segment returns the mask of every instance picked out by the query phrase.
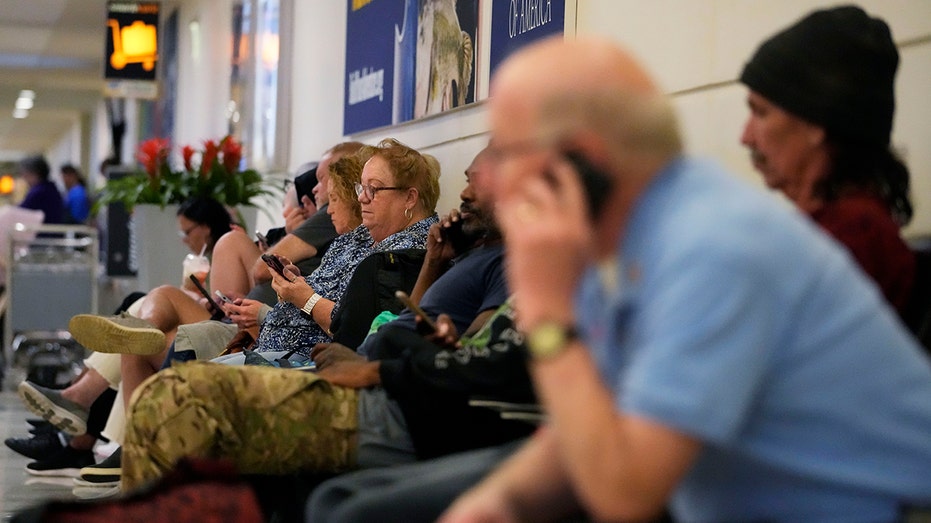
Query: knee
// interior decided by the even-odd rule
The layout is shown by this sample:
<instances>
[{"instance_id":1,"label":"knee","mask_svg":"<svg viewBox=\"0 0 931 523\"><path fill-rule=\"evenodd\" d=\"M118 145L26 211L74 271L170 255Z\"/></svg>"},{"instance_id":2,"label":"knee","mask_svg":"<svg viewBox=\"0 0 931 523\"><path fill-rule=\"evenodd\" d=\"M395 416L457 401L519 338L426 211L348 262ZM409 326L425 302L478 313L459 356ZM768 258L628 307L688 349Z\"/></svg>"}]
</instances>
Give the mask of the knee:
<instances>
[{"instance_id":1,"label":"knee","mask_svg":"<svg viewBox=\"0 0 931 523\"><path fill-rule=\"evenodd\" d=\"M165 398L171 398L176 396L177 392L187 380L179 368L167 368L148 377L141 382L132 393L128 406L128 410L130 417L133 412L152 409L161 410L160 405L164 405Z\"/></svg>"},{"instance_id":2,"label":"knee","mask_svg":"<svg viewBox=\"0 0 931 523\"><path fill-rule=\"evenodd\" d=\"M161 285L154 288L147 294L147 298L149 297L161 295L170 295L180 291L178 288L170 285Z\"/></svg>"}]
</instances>

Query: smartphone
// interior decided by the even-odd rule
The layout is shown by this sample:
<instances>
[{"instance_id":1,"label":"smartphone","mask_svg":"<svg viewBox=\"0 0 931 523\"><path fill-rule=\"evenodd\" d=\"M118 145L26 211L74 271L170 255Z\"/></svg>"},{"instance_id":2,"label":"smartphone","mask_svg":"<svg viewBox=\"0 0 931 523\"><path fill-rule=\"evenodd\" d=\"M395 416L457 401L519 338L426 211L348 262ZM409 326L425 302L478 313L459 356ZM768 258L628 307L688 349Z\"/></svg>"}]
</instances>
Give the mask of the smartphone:
<instances>
[{"instance_id":1,"label":"smartphone","mask_svg":"<svg viewBox=\"0 0 931 523\"><path fill-rule=\"evenodd\" d=\"M613 187L613 180L608 176L592 165L590 161L578 151L570 150L564 152L564 156L578 173L586 194L590 218L594 220L600 216L607 198Z\"/></svg>"},{"instance_id":2,"label":"smartphone","mask_svg":"<svg viewBox=\"0 0 931 523\"><path fill-rule=\"evenodd\" d=\"M276 256L269 254L262 254L261 258L262 258L269 267L279 274L289 279L289 277L284 274L284 266L280 260Z\"/></svg>"},{"instance_id":3,"label":"smartphone","mask_svg":"<svg viewBox=\"0 0 931 523\"><path fill-rule=\"evenodd\" d=\"M214 311L210 319L217 320L221 319L226 316L224 312L213 299L209 293L194 274L188 276L201 294L207 299Z\"/></svg>"},{"instance_id":4,"label":"smartphone","mask_svg":"<svg viewBox=\"0 0 931 523\"><path fill-rule=\"evenodd\" d=\"M468 235L463 230L463 221L460 219L451 223L449 227L440 229L442 237L450 243L455 253L463 253L475 244L478 239L476 235Z\"/></svg>"},{"instance_id":5,"label":"smartphone","mask_svg":"<svg viewBox=\"0 0 931 523\"><path fill-rule=\"evenodd\" d=\"M432 319L415 303L411 299L404 291L399 290L395 292L395 296L409 309L422 319L422 322L428 327L430 332L436 332L437 326L433 319Z\"/></svg>"},{"instance_id":6,"label":"smartphone","mask_svg":"<svg viewBox=\"0 0 931 523\"><path fill-rule=\"evenodd\" d=\"M225 303L230 304L234 304L233 300L224 294L219 290L215 290L214 292L217 297L222 301Z\"/></svg>"},{"instance_id":7,"label":"smartphone","mask_svg":"<svg viewBox=\"0 0 931 523\"><path fill-rule=\"evenodd\" d=\"M296 199L300 207L304 207L303 196L307 196L312 200L314 199L313 190L314 186L318 183L317 174L318 164L313 163L303 172L294 179Z\"/></svg>"},{"instance_id":8,"label":"smartphone","mask_svg":"<svg viewBox=\"0 0 931 523\"><path fill-rule=\"evenodd\" d=\"M267 237L257 230L256 232L256 236L259 243L260 248L264 249L268 249L269 245L269 243Z\"/></svg>"}]
</instances>

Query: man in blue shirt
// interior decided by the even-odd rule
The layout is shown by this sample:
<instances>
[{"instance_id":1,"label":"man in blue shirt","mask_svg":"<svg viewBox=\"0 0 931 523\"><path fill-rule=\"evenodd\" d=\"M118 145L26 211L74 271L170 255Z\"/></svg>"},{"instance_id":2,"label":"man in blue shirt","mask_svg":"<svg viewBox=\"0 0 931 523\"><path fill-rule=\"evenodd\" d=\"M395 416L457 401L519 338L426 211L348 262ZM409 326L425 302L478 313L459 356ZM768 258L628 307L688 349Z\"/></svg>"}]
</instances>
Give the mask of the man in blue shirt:
<instances>
[{"instance_id":1,"label":"man in blue shirt","mask_svg":"<svg viewBox=\"0 0 931 523\"><path fill-rule=\"evenodd\" d=\"M86 183L83 177L75 166L67 164L60 168L62 178L66 191L65 205L66 209L66 217L70 223L81 224L86 223L90 214L90 199L86 187Z\"/></svg>"},{"instance_id":2,"label":"man in blue shirt","mask_svg":"<svg viewBox=\"0 0 931 523\"><path fill-rule=\"evenodd\" d=\"M22 159L18 166L19 172L30 188L19 207L27 209L40 210L44 213L44 224L60 224L65 223L65 215L63 199L55 183L49 180L50 168L46 160L40 154Z\"/></svg>"},{"instance_id":3,"label":"man in blue shirt","mask_svg":"<svg viewBox=\"0 0 931 523\"><path fill-rule=\"evenodd\" d=\"M931 367L915 341L847 253L799 213L709 164L683 157L672 108L634 58L607 41L555 39L522 49L499 69L492 85L490 112L498 185L496 207L506 242L508 282L515 295L518 324L526 334L535 385L550 422L494 472L457 501L444 515L442 522L553 520L582 511L599 520L643 520L669 507L677 521L891 521L905 505L931 504Z\"/></svg>"}]
</instances>

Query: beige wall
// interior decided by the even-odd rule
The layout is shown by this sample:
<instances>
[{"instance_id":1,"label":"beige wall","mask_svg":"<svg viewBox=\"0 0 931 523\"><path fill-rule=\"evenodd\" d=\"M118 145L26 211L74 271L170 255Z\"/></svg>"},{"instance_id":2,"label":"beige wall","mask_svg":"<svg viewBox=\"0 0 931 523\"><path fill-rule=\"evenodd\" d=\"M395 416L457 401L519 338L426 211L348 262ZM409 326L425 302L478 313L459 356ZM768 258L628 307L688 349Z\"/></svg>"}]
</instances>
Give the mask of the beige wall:
<instances>
[{"instance_id":1,"label":"beige wall","mask_svg":"<svg viewBox=\"0 0 931 523\"><path fill-rule=\"evenodd\" d=\"M578 34L600 34L615 38L638 54L678 106L689 152L716 158L744 178L759 182L738 139L745 116L745 88L735 81L741 67L762 39L816 7L837 3L806 0L568 0L569 19L576 19ZM295 48L292 66L290 169L314 158L327 147L342 139L342 121L346 4L344 0L307 1L295 0L294 19ZM893 137L894 145L903 151L912 170L915 217L904 233L908 236L931 235L931 105L926 101L931 83L931 2L924 0L868 0L860 3L866 10L887 20L900 47L902 57L897 87L898 107ZM424 120L352 136L370 144L389 135L437 156L443 165L441 212L458 205L458 194L464 183L462 171L486 140L485 105L479 105Z\"/></svg>"}]
</instances>

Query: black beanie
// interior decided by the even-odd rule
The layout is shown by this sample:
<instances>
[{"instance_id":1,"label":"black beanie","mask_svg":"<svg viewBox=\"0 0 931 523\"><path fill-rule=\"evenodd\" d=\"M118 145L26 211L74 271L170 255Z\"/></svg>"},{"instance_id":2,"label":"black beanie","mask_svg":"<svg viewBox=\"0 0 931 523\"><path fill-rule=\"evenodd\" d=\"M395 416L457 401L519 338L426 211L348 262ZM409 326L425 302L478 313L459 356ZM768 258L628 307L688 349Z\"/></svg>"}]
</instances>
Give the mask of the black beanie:
<instances>
[{"instance_id":1,"label":"black beanie","mask_svg":"<svg viewBox=\"0 0 931 523\"><path fill-rule=\"evenodd\" d=\"M790 113L824 127L829 134L843 140L866 145L888 146L895 106L894 81L899 59L898 53L887 24L879 18L872 18L857 6L843 6L815 11L763 43L743 69L740 80L750 88Z\"/></svg>"}]
</instances>

